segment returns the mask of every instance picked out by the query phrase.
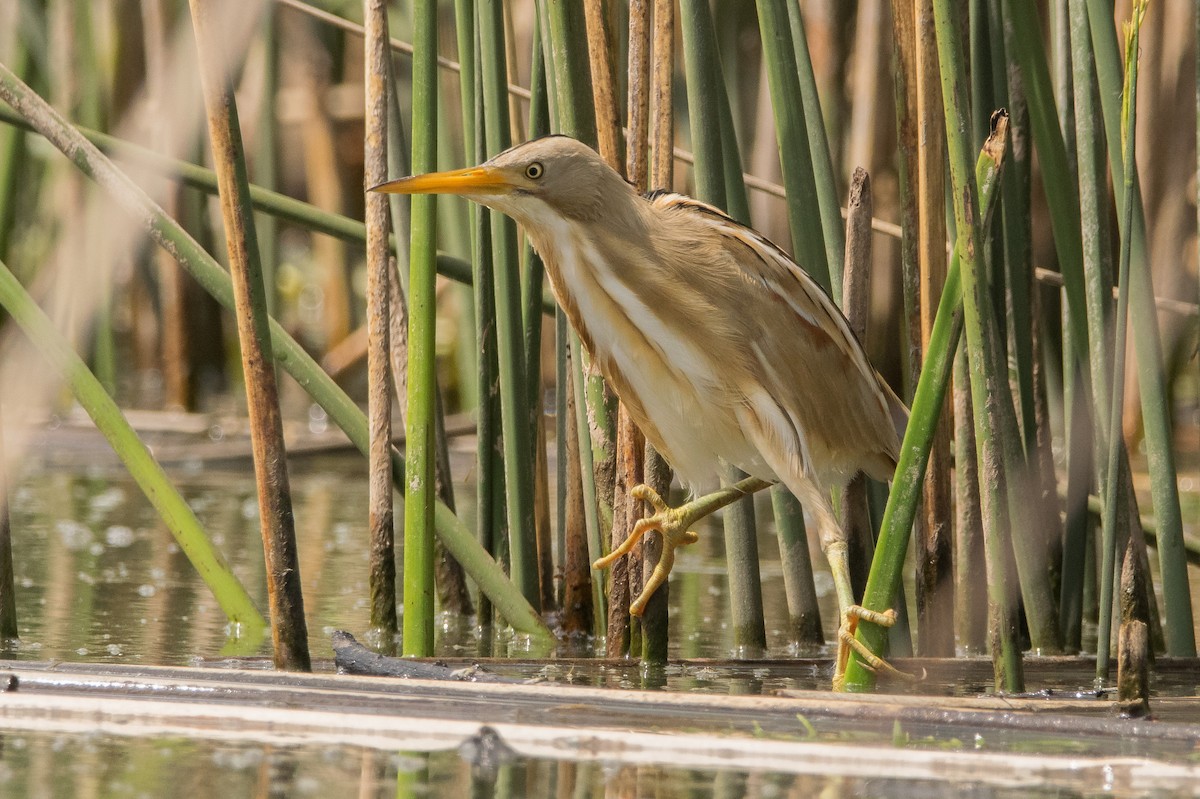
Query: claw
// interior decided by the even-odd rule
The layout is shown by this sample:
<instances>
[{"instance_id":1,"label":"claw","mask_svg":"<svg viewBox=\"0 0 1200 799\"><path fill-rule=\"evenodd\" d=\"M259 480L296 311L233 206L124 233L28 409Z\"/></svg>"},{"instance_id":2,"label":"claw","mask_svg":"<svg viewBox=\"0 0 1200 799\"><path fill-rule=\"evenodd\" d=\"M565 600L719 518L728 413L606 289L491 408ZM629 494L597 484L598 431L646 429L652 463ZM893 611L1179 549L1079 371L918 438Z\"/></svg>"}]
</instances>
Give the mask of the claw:
<instances>
[{"instance_id":1,"label":"claw","mask_svg":"<svg viewBox=\"0 0 1200 799\"><path fill-rule=\"evenodd\" d=\"M871 610L858 605L848 605L843 612L842 623L838 632L838 645L833 686L834 691L841 691L844 686L845 671L851 649L858 654L862 661L861 665L873 672L882 672L906 681L914 682L918 680L917 676L899 670L877 655L855 637L858 621L863 620L886 627L892 627L896 621L896 611L891 609L881 612Z\"/></svg>"},{"instance_id":2,"label":"claw","mask_svg":"<svg viewBox=\"0 0 1200 799\"><path fill-rule=\"evenodd\" d=\"M593 569L602 570L609 567L618 559L629 553L641 537L651 531L657 531L662 535L663 547L660 558L641 593L630 605L629 612L634 616L641 616L649 600L660 586L667 580L674 563L676 548L694 543L699 539L697 534L686 529L693 520L690 514L681 509L671 508L656 491L644 484L639 484L631 490L631 497L649 503L655 510L654 515L638 521L626 540L608 555L593 562Z\"/></svg>"}]
</instances>

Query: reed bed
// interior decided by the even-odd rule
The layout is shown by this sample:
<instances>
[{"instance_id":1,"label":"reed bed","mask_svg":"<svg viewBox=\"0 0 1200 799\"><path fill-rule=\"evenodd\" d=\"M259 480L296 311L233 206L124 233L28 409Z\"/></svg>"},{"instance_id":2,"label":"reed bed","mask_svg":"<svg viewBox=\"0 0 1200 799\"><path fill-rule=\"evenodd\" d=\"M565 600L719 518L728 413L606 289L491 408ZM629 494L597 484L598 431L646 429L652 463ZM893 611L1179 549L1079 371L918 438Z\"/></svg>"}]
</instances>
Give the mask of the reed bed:
<instances>
[{"instance_id":1,"label":"reed bed","mask_svg":"<svg viewBox=\"0 0 1200 799\"><path fill-rule=\"evenodd\" d=\"M638 187L685 191L774 237L845 308L876 366L912 408L898 467L890 486L859 486L837 499L857 534L852 569L865 608L902 611L896 629L862 623L857 636L875 652L992 653L997 689L1023 690L1022 653L1096 652L1098 678L1107 679L1119 623L1144 622L1155 652L1196 655L1189 553L1196 551L1195 472L1200 464L1196 214L1183 214L1197 140L1188 90L1197 57L1195 7L1134 3L1142 38L1122 53L1116 31L1132 10L1094 0L988 3L768 0L745 4L663 0L548 2L266 0L207 4L220 40L198 23L206 93L188 75L189 17L170 4L62 3L80 46L64 52L41 5L25 3L0 38L0 243L5 309L90 407L183 406L199 411L237 395L198 382L207 367L246 387L257 440L269 440L282 414L315 402L371 460L371 625L409 656L436 653L440 612L519 631L518 646L626 654L660 664L671 650L666 586L632 625L628 609L661 552L652 539L612 575L586 567L621 543L646 511L628 492L645 480L667 497L670 475L644 442L549 295L542 265L512 220L453 198L359 195L387 178L479 163L527 137L562 132L593 146ZM725 540L703 543L727 562L731 621L740 655L768 652L755 530L768 524L779 540L790 621L782 635L800 652L825 641L800 503L777 487L768 502L745 498L724 510ZM306 668L305 625L285 472L256 471L268 555L267 574L282 581L270 607L277 666ZM459 512L446 452L445 414L466 410L476 416L475 501ZM14 606L5 553L20 562L21 530L0 538L0 623ZM38 381L0 399L17 409L54 402L54 383ZM164 479L126 427L119 429L139 472ZM247 296L235 326L200 312ZM870 691L876 678L852 656L846 687ZM228 342L241 356L202 363L205 341ZM152 270L114 267L143 256L147 236L160 251ZM313 358L332 351L354 367L332 378ZM86 236L107 236L94 265L74 254ZM32 356L9 346L3 374L29 370ZM858 167L867 202L841 208ZM228 598L225 612L248 625L258 611ZM277 365L299 383L271 399ZM139 391L146 370L162 376L163 392ZM212 195L226 212L220 222L198 212ZM200 120L209 99L212 170ZM392 413L403 415L402 451L393 446ZM151 114L169 113L172 123L147 136ZM8 474L20 469L21 451L6 442ZM163 511L204 540L194 517ZM71 270L88 270L91 291L81 291ZM279 444L259 461L283 467ZM159 333L139 338L128 318ZM168 94L183 112L152 105Z\"/></svg>"}]
</instances>

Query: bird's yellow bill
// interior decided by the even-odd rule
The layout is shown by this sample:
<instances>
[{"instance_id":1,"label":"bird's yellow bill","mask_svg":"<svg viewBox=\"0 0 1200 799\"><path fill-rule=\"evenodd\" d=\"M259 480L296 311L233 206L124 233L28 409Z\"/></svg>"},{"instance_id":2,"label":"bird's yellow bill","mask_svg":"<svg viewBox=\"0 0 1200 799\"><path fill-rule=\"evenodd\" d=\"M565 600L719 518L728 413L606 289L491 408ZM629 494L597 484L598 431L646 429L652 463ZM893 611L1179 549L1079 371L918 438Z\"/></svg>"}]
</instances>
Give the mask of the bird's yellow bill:
<instances>
[{"instance_id":1,"label":"bird's yellow bill","mask_svg":"<svg viewBox=\"0 0 1200 799\"><path fill-rule=\"evenodd\" d=\"M371 187L369 191L404 194L425 194L442 193L466 195L479 194L496 194L511 191L512 185L500 170L490 167L478 166L457 170L433 173L402 178Z\"/></svg>"}]
</instances>

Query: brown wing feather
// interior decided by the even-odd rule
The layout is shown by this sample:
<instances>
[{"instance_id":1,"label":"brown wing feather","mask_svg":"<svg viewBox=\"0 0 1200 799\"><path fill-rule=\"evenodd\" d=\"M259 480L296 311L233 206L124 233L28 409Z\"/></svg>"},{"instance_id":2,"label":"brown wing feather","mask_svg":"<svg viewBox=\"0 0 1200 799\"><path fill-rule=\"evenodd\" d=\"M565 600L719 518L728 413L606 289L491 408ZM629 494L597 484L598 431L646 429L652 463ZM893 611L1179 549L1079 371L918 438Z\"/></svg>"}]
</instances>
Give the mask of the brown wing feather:
<instances>
[{"instance_id":1,"label":"brown wing feather","mask_svg":"<svg viewBox=\"0 0 1200 799\"><path fill-rule=\"evenodd\" d=\"M725 300L713 306L733 310L720 323L738 328L736 335L746 346L743 357L760 361L752 371L764 376L764 386L803 436L817 471L852 472L861 469L877 479L890 479L899 449L898 429L907 415L903 405L872 368L861 345L828 295L774 244L710 206L676 195L667 195L653 201L663 211L694 218L718 240L722 272L737 277L714 289L726 292Z\"/></svg>"}]
</instances>

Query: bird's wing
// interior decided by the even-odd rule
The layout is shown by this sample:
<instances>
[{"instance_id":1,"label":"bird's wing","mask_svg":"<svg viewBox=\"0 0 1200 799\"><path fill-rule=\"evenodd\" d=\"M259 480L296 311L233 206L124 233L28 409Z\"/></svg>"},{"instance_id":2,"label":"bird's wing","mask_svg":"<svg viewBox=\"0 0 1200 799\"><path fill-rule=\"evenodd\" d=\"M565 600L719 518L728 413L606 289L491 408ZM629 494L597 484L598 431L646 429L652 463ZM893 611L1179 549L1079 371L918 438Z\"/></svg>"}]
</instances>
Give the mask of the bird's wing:
<instances>
[{"instance_id":1,"label":"bird's wing","mask_svg":"<svg viewBox=\"0 0 1200 799\"><path fill-rule=\"evenodd\" d=\"M863 470L877 479L890 479L908 411L875 371L845 318L822 288L776 245L713 207L679 195L662 195L651 200L665 211L685 215L719 242L722 274L732 278L715 290L729 292L728 301L713 305L732 311L722 324L740 326L739 336L749 349L741 355L758 361L754 374L763 376L765 392L748 390L746 401L751 408L772 401L776 406L756 409L762 426L777 429L790 422L801 461L816 472ZM775 438L785 438L789 431L776 429Z\"/></svg>"}]
</instances>

